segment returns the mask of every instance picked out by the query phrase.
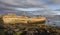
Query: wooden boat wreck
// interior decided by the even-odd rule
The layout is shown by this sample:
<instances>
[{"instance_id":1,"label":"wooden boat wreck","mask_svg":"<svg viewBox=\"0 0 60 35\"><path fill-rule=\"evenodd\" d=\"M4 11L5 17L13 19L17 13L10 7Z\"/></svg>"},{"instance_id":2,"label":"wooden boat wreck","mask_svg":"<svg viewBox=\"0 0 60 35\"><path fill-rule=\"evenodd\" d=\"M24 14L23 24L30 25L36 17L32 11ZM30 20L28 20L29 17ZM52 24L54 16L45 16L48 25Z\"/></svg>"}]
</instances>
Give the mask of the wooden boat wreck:
<instances>
[{"instance_id":1,"label":"wooden boat wreck","mask_svg":"<svg viewBox=\"0 0 60 35\"><path fill-rule=\"evenodd\" d=\"M6 14L8 15L4 15L2 18L4 23L8 24L9 23L14 23L12 24L19 23L36 23L43 22L47 19L45 17L39 16L28 17L24 15L19 16L15 14Z\"/></svg>"}]
</instances>

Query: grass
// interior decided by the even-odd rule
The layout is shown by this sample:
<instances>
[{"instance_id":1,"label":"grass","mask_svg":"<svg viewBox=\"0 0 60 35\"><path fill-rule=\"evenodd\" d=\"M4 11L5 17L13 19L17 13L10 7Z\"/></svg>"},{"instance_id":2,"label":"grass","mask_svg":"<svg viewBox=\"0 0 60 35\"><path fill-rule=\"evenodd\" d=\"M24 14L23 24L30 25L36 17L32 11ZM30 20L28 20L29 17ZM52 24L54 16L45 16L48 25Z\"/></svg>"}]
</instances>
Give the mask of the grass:
<instances>
[{"instance_id":1,"label":"grass","mask_svg":"<svg viewBox=\"0 0 60 35\"><path fill-rule=\"evenodd\" d=\"M42 23L38 24L26 24L20 23L16 26L21 27L19 26L24 27L28 27L26 28L30 27L34 27L45 28L48 30L50 28L59 32L60 34L60 28L49 26L44 25L44 21L42 25ZM4 35L4 30L2 29L0 29L0 35ZM13 25L7 24L9 25L4 25L10 27L12 26L13 29ZM17 32L16 32L16 33L20 34ZM2 22L1 21L1 23L2 23Z\"/></svg>"},{"instance_id":2,"label":"grass","mask_svg":"<svg viewBox=\"0 0 60 35\"><path fill-rule=\"evenodd\" d=\"M0 35L4 35L4 30L2 29L0 29Z\"/></svg>"}]
</instances>

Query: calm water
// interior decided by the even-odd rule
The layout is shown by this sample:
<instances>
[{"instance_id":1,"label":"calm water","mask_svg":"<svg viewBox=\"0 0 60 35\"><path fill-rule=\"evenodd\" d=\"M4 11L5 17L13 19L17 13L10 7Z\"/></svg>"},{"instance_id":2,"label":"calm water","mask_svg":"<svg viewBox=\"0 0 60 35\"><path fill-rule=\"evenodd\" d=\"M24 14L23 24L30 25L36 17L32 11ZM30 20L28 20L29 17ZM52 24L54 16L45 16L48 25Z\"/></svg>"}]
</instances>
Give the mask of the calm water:
<instances>
[{"instance_id":1,"label":"calm water","mask_svg":"<svg viewBox=\"0 0 60 35\"><path fill-rule=\"evenodd\" d=\"M51 16L47 17L46 24L47 25L56 26L60 26L60 15L55 15L57 16L53 16L49 17Z\"/></svg>"}]
</instances>

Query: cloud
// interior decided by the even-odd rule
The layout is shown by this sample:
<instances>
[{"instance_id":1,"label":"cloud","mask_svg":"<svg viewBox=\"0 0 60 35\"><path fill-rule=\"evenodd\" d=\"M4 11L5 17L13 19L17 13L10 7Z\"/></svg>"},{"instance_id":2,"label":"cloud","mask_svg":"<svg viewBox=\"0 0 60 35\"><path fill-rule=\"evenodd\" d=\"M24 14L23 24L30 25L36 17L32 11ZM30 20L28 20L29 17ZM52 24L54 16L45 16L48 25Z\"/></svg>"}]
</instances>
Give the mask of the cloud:
<instances>
[{"instance_id":1,"label":"cloud","mask_svg":"<svg viewBox=\"0 0 60 35\"><path fill-rule=\"evenodd\" d=\"M46 4L60 4L60 0L45 0L49 3Z\"/></svg>"},{"instance_id":2,"label":"cloud","mask_svg":"<svg viewBox=\"0 0 60 35\"><path fill-rule=\"evenodd\" d=\"M56 11L60 11L60 9L55 9L57 10L53 10Z\"/></svg>"},{"instance_id":3,"label":"cloud","mask_svg":"<svg viewBox=\"0 0 60 35\"><path fill-rule=\"evenodd\" d=\"M34 11L43 10L43 8L14 8L15 10L24 11Z\"/></svg>"},{"instance_id":4,"label":"cloud","mask_svg":"<svg viewBox=\"0 0 60 35\"><path fill-rule=\"evenodd\" d=\"M11 11L11 12L18 12L19 13L19 11L21 11L21 10L27 10L28 11L28 10L30 11L30 10L32 11L35 10L36 11L36 10L39 10L36 12L33 13L33 12L31 12L32 14L34 14L34 15L38 15L38 14L44 14L44 15L47 14L48 15L48 14L56 14L56 12L53 11L51 11L51 9L50 8L53 8L53 7L50 7L48 6L49 4L53 4L54 3L54 4L57 4L59 2L59 0L45 0L43 1L43 0L0 0L0 9L2 8L4 8L4 9L1 9L4 10L5 12L8 11L8 12ZM42 8L46 10L42 10L37 8ZM21 8L26 8L26 9L21 9ZM33 8L33 9L28 9L28 8ZM55 7L55 6L54 7ZM1 10L0 10L1 11ZM39 12L38 12L39 11ZM30 13L30 12L29 13Z\"/></svg>"},{"instance_id":5,"label":"cloud","mask_svg":"<svg viewBox=\"0 0 60 35\"><path fill-rule=\"evenodd\" d=\"M0 0L0 1L3 5L0 6L1 7L13 9L11 8L17 8L15 7L19 8L23 8L27 7L27 8L31 7L35 8L33 7L37 8L35 7L44 8L48 9L46 4L43 2L35 0Z\"/></svg>"},{"instance_id":6,"label":"cloud","mask_svg":"<svg viewBox=\"0 0 60 35\"><path fill-rule=\"evenodd\" d=\"M52 0L53 3L55 3L59 4L60 2L60 0Z\"/></svg>"},{"instance_id":7,"label":"cloud","mask_svg":"<svg viewBox=\"0 0 60 35\"><path fill-rule=\"evenodd\" d=\"M21 6L30 6L33 7L31 6L40 7L44 7L46 4L43 2L42 2L35 0L0 0L1 2L12 5Z\"/></svg>"}]
</instances>

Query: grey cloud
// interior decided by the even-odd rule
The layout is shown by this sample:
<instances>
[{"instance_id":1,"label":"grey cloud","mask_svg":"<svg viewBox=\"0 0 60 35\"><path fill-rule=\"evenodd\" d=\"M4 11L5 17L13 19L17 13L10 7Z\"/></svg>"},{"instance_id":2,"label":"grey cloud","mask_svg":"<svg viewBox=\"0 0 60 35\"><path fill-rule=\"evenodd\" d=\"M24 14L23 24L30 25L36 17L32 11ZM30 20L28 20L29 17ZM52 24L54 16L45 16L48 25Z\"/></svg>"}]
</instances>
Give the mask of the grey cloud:
<instances>
[{"instance_id":1,"label":"grey cloud","mask_svg":"<svg viewBox=\"0 0 60 35\"><path fill-rule=\"evenodd\" d=\"M56 11L60 11L60 9L55 9L57 10L53 10Z\"/></svg>"},{"instance_id":2,"label":"grey cloud","mask_svg":"<svg viewBox=\"0 0 60 35\"><path fill-rule=\"evenodd\" d=\"M52 0L53 3L55 3L59 4L60 2L60 0Z\"/></svg>"},{"instance_id":3,"label":"grey cloud","mask_svg":"<svg viewBox=\"0 0 60 35\"><path fill-rule=\"evenodd\" d=\"M27 8L31 7L35 7L44 8L46 10L42 11L44 10L39 10L39 11L32 13L34 12L29 13L31 12L26 12L33 15L48 15L49 13L49 15L53 14L57 14L55 12L51 11L51 8L50 10L44 2L40 2L39 0L39 2L34 0L0 0L0 9L2 8L2 11L1 9L0 12L4 11L2 12L12 12L19 13L20 12L21 14L21 11L16 10L13 8L23 8L27 7L25 8L29 7Z\"/></svg>"},{"instance_id":4,"label":"grey cloud","mask_svg":"<svg viewBox=\"0 0 60 35\"><path fill-rule=\"evenodd\" d=\"M12 5L19 6L30 7L34 6L37 7L44 7L46 4L43 2L39 2L35 0L0 0L1 2Z\"/></svg>"},{"instance_id":5,"label":"grey cloud","mask_svg":"<svg viewBox=\"0 0 60 35\"><path fill-rule=\"evenodd\" d=\"M46 0L47 4L60 4L60 0Z\"/></svg>"}]
</instances>

